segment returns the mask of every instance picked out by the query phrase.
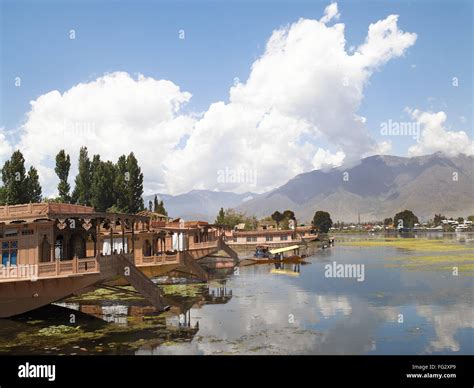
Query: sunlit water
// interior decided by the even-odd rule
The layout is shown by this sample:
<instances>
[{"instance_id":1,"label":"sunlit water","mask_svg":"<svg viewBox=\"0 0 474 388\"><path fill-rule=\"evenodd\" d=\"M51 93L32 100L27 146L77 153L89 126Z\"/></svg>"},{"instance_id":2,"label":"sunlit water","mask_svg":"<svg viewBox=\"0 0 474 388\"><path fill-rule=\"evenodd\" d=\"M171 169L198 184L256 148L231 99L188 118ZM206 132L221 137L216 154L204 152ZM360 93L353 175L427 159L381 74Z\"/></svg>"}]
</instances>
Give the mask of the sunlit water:
<instances>
[{"instance_id":1,"label":"sunlit water","mask_svg":"<svg viewBox=\"0 0 474 388\"><path fill-rule=\"evenodd\" d=\"M135 330L128 320L133 303L109 302L97 307L96 315L111 323L105 325L130 326L130 330L118 336L114 333L112 346L107 346L107 337L93 340L81 339L57 346L51 336L51 346L41 345L41 349L21 347L2 348L2 341L10 341L14 335L34 335L30 328L58 324L50 321L29 325L33 318L0 321L0 352L23 353L27 352L77 354L81 348L89 353L103 352L117 354L376 354L473 354L474 317L473 308L473 271L462 272L455 277L451 268L412 268L393 264L393 259L430 254L456 255L452 252L416 252L389 247L365 247L337 245L343 239L366 239L367 235L338 237L336 246L325 250L316 250L304 265L287 264L275 272L275 265L262 264L242 267L210 285L199 288L197 295L176 297L174 309L163 318L159 332L139 327ZM364 279L326 277L325 265L335 263L340 264L364 264ZM460 242L454 235L444 236L468 248L473 246L473 234L463 234ZM81 307L81 300L65 305L77 309Z\"/></svg>"}]
</instances>

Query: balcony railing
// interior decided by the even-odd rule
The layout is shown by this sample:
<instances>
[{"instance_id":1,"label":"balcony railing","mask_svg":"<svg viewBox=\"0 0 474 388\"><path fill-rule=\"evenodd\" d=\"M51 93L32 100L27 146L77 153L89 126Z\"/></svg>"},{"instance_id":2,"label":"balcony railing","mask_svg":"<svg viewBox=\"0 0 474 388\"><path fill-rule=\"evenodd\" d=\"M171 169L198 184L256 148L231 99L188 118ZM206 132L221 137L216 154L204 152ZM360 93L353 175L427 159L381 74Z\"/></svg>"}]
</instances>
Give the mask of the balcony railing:
<instances>
[{"instance_id":1,"label":"balcony railing","mask_svg":"<svg viewBox=\"0 0 474 388\"><path fill-rule=\"evenodd\" d=\"M179 257L178 253L174 254L166 254L149 256L145 256L140 259L135 259L135 264L138 266L143 266L158 265L163 264L178 263L179 261Z\"/></svg>"}]
</instances>

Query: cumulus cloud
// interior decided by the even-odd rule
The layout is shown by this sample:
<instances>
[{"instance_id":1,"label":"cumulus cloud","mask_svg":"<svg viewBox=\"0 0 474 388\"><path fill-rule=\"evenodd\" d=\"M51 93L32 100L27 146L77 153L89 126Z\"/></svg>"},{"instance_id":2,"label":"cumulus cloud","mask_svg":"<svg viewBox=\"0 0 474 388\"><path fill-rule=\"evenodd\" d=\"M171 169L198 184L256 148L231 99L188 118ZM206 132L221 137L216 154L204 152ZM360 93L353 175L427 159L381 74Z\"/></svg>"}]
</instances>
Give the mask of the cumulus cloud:
<instances>
[{"instance_id":1,"label":"cumulus cloud","mask_svg":"<svg viewBox=\"0 0 474 388\"><path fill-rule=\"evenodd\" d=\"M331 153L330 151L319 148L316 152L313 158L312 164L314 169L318 170L319 169L325 169L333 167L338 167L342 165L345 155L341 150L335 153Z\"/></svg>"},{"instance_id":2,"label":"cumulus cloud","mask_svg":"<svg viewBox=\"0 0 474 388\"><path fill-rule=\"evenodd\" d=\"M326 7L324 11L324 15L320 20L320 22L325 23L327 23L333 19L339 19L340 15L338 12L338 7L337 3L332 3Z\"/></svg>"},{"instance_id":3,"label":"cumulus cloud","mask_svg":"<svg viewBox=\"0 0 474 388\"><path fill-rule=\"evenodd\" d=\"M417 109L413 110L408 108L407 111L419 126L421 133L416 145L410 147L408 150L408 156L417 156L437 152L441 152L446 155L451 156L455 156L461 153L468 155L474 155L474 143L464 131L448 131L445 127L447 117L446 113L442 111L436 112L424 112Z\"/></svg>"},{"instance_id":4,"label":"cumulus cloud","mask_svg":"<svg viewBox=\"0 0 474 388\"><path fill-rule=\"evenodd\" d=\"M50 162L62 147L72 156L74 174L80 147L84 145L88 147L90 154L97 153L105 159L116 160L119 155L135 152L149 179L147 183L153 187L165 179L160 164L163 156L173 151L183 137L190 134L194 123L194 119L179 112L181 106L190 100L191 94L183 91L171 81L158 80L140 75L135 79L123 71L101 76L93 82L78 84L62 94L56 90L43 95L31 103L31 109L23 128L19 146L28 162L38 166L42 184L51 190L56 186L55 181L54 166Z\"/></svg>"},{"instance_id":5,"label":"cumulus cloud","mask_svg":"<svg viewBox=\"0 0 474 388\"><path fill-rule=\"evenodd\" d=\"M0 128L0 162L2 162L9 157L12 152L12 148L4 133L4 127Z\"/></svg>"},{"instance_id":6,"label":"cumulus cloud","mask_svg":"<svg viewBox=\"0 0 474 388\"><path fill-rule=\"evenodd\" d=\"M403 32L397 27L398 15L393 15L370 25L366 40L352 52L347 52L345 47L344 24L326 25L330 21L339 18L337 3L327 6L322 20L301 19L290 25L273 31L261 56L253 63L248 79L230 88L228 101L213 102L202 115L186 115L181 107L190 100L192 94L182 91L173 82L141 76L136 79L125 73L108 74L92 82L79 84L65 92L53 91L32 101L19 146L30 163L41 164L41 179L47 190L55 187L52 160L59 149L66 148L75 163L80 145L87 145L92 153L100 153L104 158L115 159L121 154L134 151L144 169L147 192L160 191L174 194L202 188L214 190L253 191L263 192L282 184L295 175L315 168L353 163L362 157L387 149L387 143L377 143L368 132L364 118L357 113L364 96L364 90L372 74L390 59L401 56L415 43L416 34ZM225 175L228 179L219 179L223 170L237 173ZM330 149L322 148L321 142L329 145Z\"/></svg>"}]
</instances>

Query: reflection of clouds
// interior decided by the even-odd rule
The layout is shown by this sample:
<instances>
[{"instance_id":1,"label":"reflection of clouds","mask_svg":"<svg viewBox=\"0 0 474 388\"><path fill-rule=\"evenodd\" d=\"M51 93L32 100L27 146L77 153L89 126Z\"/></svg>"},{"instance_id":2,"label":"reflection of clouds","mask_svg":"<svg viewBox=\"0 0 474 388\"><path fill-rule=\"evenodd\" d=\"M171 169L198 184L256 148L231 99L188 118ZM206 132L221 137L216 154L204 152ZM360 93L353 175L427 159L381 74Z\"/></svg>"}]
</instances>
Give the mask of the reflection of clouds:
<instances>
[{"instance_id":1,"label":"reflection of clouds","mask_svg":"<svg viewBox=\"0 0 474 388\"><path fill-rule=\"evenodd\" d=\"M338 295L317 295L305 292L290 283L263 298L256 289L253 296L236 295L227 305L215 306L204 306L201 310L192 312L192 316L199 314L200 329L192 343L158 347L154 349L142 349L137 354L231 354L235 353L254 354L360 354L375 349L375 344L370 335L376 324L376 318L363 301L357 300L357 314L353 316L354 309L348 296ZM319 314L325 318L334 320L329 329L318 330ZM289 322L289 314L294 315L294 323ZM250 286L259 288L257 283Z\"/></svg>"},{"instance_id":2,"label":"reflection of clouds","mask_svg":"<svg viewBox=\"0 0 474 388\"><path fill-rule=\"evenodd\" d=\"M436 338L430 341L425 351L429 353L447 350L458 352L460 349L460 344L454 337L460 329L468 328L470 329L474 328L474 312L471 305L467 304L457 304L453 305L438 307L434 308L430 306L418 306L417 311L418 315L427 319L432 324L436 334Z\"/></svg>"},{"instance_id":3,"label":"reflection of clouds","mask_svg":"<svg viewBox=\"0 0 474 388\"><path fill-rule=\"evenodd\" d=\"M316 298L319 309L321 313L326 319L334 316L341 311L344 316L350 315L352 311L352 308L347 297L339 295L318 295Z\"/></svg>"}]
</instances>

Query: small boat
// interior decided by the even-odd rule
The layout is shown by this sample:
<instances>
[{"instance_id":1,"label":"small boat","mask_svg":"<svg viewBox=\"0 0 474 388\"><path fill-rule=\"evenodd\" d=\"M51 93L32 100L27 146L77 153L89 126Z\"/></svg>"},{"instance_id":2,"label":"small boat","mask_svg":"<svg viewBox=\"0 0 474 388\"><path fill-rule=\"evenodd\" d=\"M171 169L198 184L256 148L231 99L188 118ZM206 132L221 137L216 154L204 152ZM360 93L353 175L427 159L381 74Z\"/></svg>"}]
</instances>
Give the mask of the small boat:
<instances>
[{"instance_id":1,"label":"small boat","mask_svg":"<svg viewBox=\"0 0 474 388\"><path fill-rule=\"evenodd\" d=\"M256 247L256 251L253 258L248 258L245 260L249 260L253 263L250 264L263 263L301 263L302 258L299 254L300 245L296 245L280 248L270 249L269 245L260 245ZM284 255L291 252L292 254L288 256Z\"/></svg>"}]
</instances>

